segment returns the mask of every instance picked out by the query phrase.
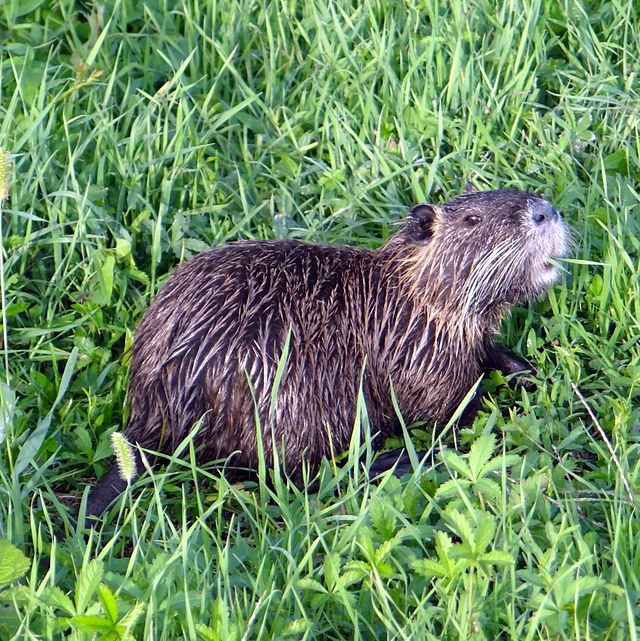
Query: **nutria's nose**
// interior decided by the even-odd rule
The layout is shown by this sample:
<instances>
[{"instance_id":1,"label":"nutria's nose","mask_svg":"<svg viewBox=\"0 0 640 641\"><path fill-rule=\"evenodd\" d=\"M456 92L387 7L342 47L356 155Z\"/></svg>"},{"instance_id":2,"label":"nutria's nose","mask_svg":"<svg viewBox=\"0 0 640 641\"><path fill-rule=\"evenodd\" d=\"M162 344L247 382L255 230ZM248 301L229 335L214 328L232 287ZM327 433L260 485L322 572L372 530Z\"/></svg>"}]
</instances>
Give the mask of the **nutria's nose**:
<instances>
[{"instance_id":1,"label":"nutria's nose","mask_svg":"<svg viewBox=\"0 0 640 641\"><path fill-rule=\"evenodd\" d=\"M561 217L559 213L551 204L544 200L537 200L529 203L529 209L532 221L536 224L541 224L547 221L560 218Z\"/></svg>"}]
</instances>

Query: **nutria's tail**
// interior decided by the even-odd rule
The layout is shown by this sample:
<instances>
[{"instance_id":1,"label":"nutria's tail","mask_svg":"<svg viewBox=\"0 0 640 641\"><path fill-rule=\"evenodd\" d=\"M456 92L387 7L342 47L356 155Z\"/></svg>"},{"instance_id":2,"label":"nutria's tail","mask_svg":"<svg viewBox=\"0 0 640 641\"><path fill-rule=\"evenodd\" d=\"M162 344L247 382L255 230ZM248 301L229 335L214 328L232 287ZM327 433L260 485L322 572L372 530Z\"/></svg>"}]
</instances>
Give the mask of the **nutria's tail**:
<instances>
[{"instance_id":1,"label":"nutria's tail","mask_svg":"<svg viewBox=\"0 0 640 641\"><path fill-rule=\"evenodd\" d=\"M90 527L96 526L97 520L110 505L113 501L123 493L127 486L127 481L122 478L117 464L114 464L100 480L96 484L91 490L88 498L86 511L87 523ZM138 472L141 468L141 459L139 453L135 451L135 469L137 470L132 481L138 476Z\"/></svg>"}]
</instances>

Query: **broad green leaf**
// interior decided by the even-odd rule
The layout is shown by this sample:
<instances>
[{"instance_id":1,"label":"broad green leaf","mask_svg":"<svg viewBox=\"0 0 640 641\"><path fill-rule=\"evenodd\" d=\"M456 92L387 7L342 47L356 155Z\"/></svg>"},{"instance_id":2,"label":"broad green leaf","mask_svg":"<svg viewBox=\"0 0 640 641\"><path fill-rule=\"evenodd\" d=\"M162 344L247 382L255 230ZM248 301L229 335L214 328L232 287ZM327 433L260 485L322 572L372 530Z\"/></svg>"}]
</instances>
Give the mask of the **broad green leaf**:
<instances>
[{"instance_id":1,"label":"broad green leaf","mask_svg":"<svg viewBox=\"0 0 640 641\"><path fill-rule=\"evenodd\" d=\"M325 556L323 565L325 585L329 591L333 590L339 575L340 567L340 559L338 554L334 552L328 552Z\"/></svg>"},{"instance_id":2,"label":"broad green leaf","mask_svg":"<svg viewBox=\"0 0 640 641\"><path fill-rule=\"evenodd\" d=\"M568 587L568 591L575 597L579 598L587 594L594 592L602 587L606 584L605 580L601 578L593 576L582 576L584 577L579 577L572 581Z\"/></svg>"},{"instance_id":3,"label":"broad green leaf","mask_svg":"<svg viewBox=\"0 0 640 641\"><path fill-rule=\"evenodd\" d=\"M321 593L328 593L327 589L319 582L310 578L306 577L298 580L297 582L297 586L305 590L309 590Z\"/></svg>"},{"instance_id":4,"label":"broad green leaf","mask_svg":"<svg viewBox=\"0 0 640 641\"><path fill-rule=\"evenodd\" d=\"M454 470L468 479L471 480L473 477L471 470L469 466L462 456L452 450L445 450L440 453L440 457L447 467Z\"/></svg>"},{"instance_id":5,"label":"broad green leaf","mask_svg":"<svg viewBox=\"0 0 640 641\"><path fill-rule=\"evenodd\" d=\"M369 514L373 528L381 535L387 537L393 536L396 526L397 518L388 500L379 498L371 499Z\"/></svg>"},{"instance_id":6,"label":"broad green leaf","mask_svg":"<svg viewBox=\"0 0 640 641\"><path fill-rule=\"evenodd\" d=\"M354 584L358 583L370 575L370 567L365 564L353 562L349 564L345 569L344 573L340 576L335 586L343 590Z\"/></svg>"},{"instance_id":7,"label":"broad green leaf","mask_svg":"<svg viewBox=\"0 0 640 641\"><path fill-rule=\"evenodd\" d=\"M76 584L76 611L80 613L84 613L95 594L102 579L103 573L103 563L97 559L92 559L81 567Z\"/></svg>"},{"instance_id":8,"label":"broad green leaf","mask_svg":"<svg viewBox=\"0 0 640 641\"><path fill-rule=\"evenodd\" d=\"M118 259L128 259L131 255L131 240L124 238L117 238L116 242L115 253Z\"/></svg>"},{"instance_id":9,"label":"broad green leaf","mask_svg":"<svg viewBox=\"0 0 640 641\"><path fill-rule=\"evenodd\" d=\"M54 586L43 591L41 598L42 602L53 607L61 610L66 614L71 616L75 614L75 607L70 597L66 594L58 587Z\"/></svg>"},{"instance_id":10,"label":"broad green leaf","mask_svg":"<svg viewBox=\"0 0 640 641\"><path fill-rule=\"evenodd\" d=\"M608 155L604 159L603 164L605 171L608 175L613 175L617 173L621 174L625 176L628 175L628 153L626 149L618 149L618 150Z\"/></svg>"},{"instance_id":11,"label":"broad green leaf","mask_svg":"<svg viewBox=\"0 0 640 641\"><path fill-rule=\"evenodd\" d=\"M374 556L376 563L385 560L392 551L395 548L402 543L402 536L397 535L392 538L385 541L380 545L376 551Z\"/></svg>"},{"instance_id":12,"label":"broad green leaf","mask_svg":"<svg viewBox=\"0 0 640 641\"><path fill-rule=\"evenodd\" d=\"M0 539L0 588L13 582L24 576L31 566L31 560L19 549L6 539Z\"/></svg>"},{"instance_id":13,"label":"broad green leaf","mask_svg":"<svg viewBox=\"0 0 640 641\"><path fill-rule=\"evenodd\" d=\"M46 2L46 0L21 0L18 2L12 3L11 10L11 18L15 19L25 15L35 10Z\"/></svg>"},{"instance_id":14,"label":"broad green leaf","mask_svg":"<svg viewBox=\"0 0 640 641\"><path fill-rule=\"evenodd\" d=\"M111 253L107 253L98 264L97 273L102 300L96 301L100 304L106 305L110 304L113 291L114 276L115 260L115 256Z\"/></svg>"},{"instance_id":15,"label":"broad green leaf","mask_svg":"<svg viewBox=\"0 0 640 641\"><path fill-rule=\"evenodd\" d=\"M501 495L502 491L500 484L492 479L488 478L482 478L472 485L476 493L481 495L494 501L497 501Z\"/></svg>"},{"instance_id":16,"label":"broad green leaf","mask_svg":"<svg viewBox=\"0 0 640 641\"><path fill-rule=\"evenodd\" d=\"M482 515L479 519L478 525L475 530L476 536L475 545L478 553L483 553L489 546L492 542L495 534L496 524L493 518L487 515Z\"/></svg>"},{"instance_id":17,"label":"broad green leaf","mask_svg":"<svg viewBox=\"0 0 640 641\"><path fill-rule=\"evenodd\" d=\"M421 559L413 562L412 567L417 573L427 577L427 578L438 577L442 577L446 576L450 568L442 564L441 562L429 559Z\"/></svg>"},{"instance_id":18,"label":"broad green leaf","mask_svg":"<svg viewBox=\"0 0 640 641\"><path fill-rule=\"evenodd\" d=\"M200 623L195 626L198 636L204 641L223 641L217 631L210 627Z\"/></svg>"},{"instance_id":19,"label":"broad green leaf","mask_svg":"<svg viewBox=\"0 0 640 641\"><path fill-rule=\"evenodd\" d=\"M457 496L463 496L466 489L470 486L471 482L467 479L462 479L456 478L454 479L450 479L439 486L435 494L436 498L451 498Z\"/></svg>"},{"instance_id":20,"label":"broad green leaf","mask_svg":"<svg viewBox=\"0 0 640 641\"><path fill-rule=\"evenodd\" d=\"M294 636L298 639L300 639L302 634L309 629L313 627L313 623L305 618L299 618L289 622L281 633L284 638Z\"/></svg>"},{"instance_id":21,"label":"broad green leaf","mask_svg":"<svg viewBox=\"0 0 640 641\"><path fill-rule=\"evenodd\" d=\"M487 464L491 457L495 448L496 439L494 434L484 434L477 439L471 446L468 456L468 462L472 479L477 481L483 474L483 467Z\"/></svg>"},{"instance_id":22,"label":"broad green leaf","mask_svg":"<svg viewBox=\"0 0 640 641\"><path fill-rule=\"evenodd\" d=\"M499 455L489 461L484 465L483 474L485 475L511 467L520 463L523 458L519 455Z\"/></svg>"},{"instance_id":23,"label":"broad green leaf","mask_svg":"<svg viewBox=\"0 0 640 641\"><path fill-rule=\"evenodd\" d=\"M457 510L453 509L450 509L445 512L445 520L452 531L460 537L462 541L469 544L473 547L475 546L475 539L474 530L470 522L467 517Z\"/></svg>"},{"instance_id":24,"label":"broad green leaf","mask_svg":"<svg viewBox=\"0 0 640 641\"><path fill-rule=\"evenodd\" d=\"M98 595L106 615L114 625L118 620L118 606L115 597L109 587L104 584L98 584Z\"/></svg>"},{"instance_id":25,"label":"broad green leaf","mask_svg":"<svg viewBox=\"0 0 640 641\"><path fill-rule=\"evenodd\" d=\"M441 562L449 561L449 553L453 545L451 537L445 532L440 531L436 533L435 540L435 547L437 555Z\"/></svg>"},{"instance_id":26,"label":"broad green leaf","mask_svg":"<svg viewBox=\"0 0 640 641\"><path fill-rule=\"evenodd\" d=\"M113 629L113 624L107 617L98 615L79 615L72 617L70 621L73 627L81 631L90 633L94 632L103 634Z\"/></svg>"},{"instance_id":27,"label":"broad green leaf","mask_svg":"<svg viewBox=\"0 0 640 641\"><path fill-rule=\"evenodd\" d=\"M483 563L495 565L510 565L516 563L512 555L505 551L495 550L486 553L480 558L480 562Z\"/></svg>"}]
</instances>

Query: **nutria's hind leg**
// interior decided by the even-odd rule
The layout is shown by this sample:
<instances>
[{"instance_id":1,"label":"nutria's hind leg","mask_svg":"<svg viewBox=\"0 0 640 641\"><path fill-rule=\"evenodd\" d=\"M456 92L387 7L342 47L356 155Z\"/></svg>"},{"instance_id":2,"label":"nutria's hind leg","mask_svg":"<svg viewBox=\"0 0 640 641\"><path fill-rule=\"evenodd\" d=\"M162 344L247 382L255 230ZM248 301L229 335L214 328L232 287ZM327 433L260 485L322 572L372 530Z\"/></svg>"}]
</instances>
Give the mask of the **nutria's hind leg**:
<instances>
[{"instance_id":1,"label":"nutria's hind leg","mask_svg":"<svg viewBox=\"0 0 640 641\"><path fill-rule=\"evenodd\" d=\"M535 384L528 380L527 376L531 374L536 374L537 370L534 365L524 358L516 354L507 348L498 344L494 344L492 348L488 353L482 365L484 370L488 371L493 370L497 370L501 372L505 375L516 375L513 380L517 384L529 391L535 390Z\"/></svg>"}]
</instances>

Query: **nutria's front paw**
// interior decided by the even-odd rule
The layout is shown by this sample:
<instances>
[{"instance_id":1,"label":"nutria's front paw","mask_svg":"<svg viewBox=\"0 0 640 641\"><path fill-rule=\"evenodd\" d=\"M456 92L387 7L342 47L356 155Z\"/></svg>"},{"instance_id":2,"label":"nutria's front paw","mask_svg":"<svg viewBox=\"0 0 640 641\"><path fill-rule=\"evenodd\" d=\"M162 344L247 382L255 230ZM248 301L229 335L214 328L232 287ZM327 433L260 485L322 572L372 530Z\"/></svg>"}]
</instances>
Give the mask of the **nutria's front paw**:
<instances>
[{"instance_id":1,"label":"nutria's front paw","mask_svg":"<svg viewBox=\"0 0 640 641\"><path fill-rule=\"evenodd\" d=\"M400 478L415 471L409 455L405 448L400 448L378 454L375 459L371 464L369 471L369 478L374 479L392 469L393 475ZM435 460L435 453L433 449L428 452L421 451L416 452L416 458L420 461L425 458L429 452Z\"/></svg>"},{"instance_id":2,"label":"nutria's front paw","mask_svg":"<svg viewBox=\"0 0 640 641\"><path fill-rule=\"evenodd\" d=\"M531 392L535 391L537 386L535 382L531 379L530 375L536 373L535 369L530 372L522 374L517 374L513 376L510 380L510 384L515 386L524 388L527 392Z\"/></svg>"},{"instance_id":3,"label":"nutria's front paw","mask_svg":"<svg viewBox=\"0 0 640 641\"><path fill-rule=\"evenodd\" d=\"M522 387L528 391L534 391L537 385L529 377L538 373L534 365L527 360L501 345L495 344L492 350L487 356L483 365L484 371L496 370L507 376L511 377L511 381L515 386Z\"/></svg>"}]
</instances>

